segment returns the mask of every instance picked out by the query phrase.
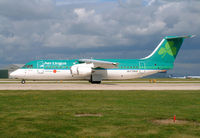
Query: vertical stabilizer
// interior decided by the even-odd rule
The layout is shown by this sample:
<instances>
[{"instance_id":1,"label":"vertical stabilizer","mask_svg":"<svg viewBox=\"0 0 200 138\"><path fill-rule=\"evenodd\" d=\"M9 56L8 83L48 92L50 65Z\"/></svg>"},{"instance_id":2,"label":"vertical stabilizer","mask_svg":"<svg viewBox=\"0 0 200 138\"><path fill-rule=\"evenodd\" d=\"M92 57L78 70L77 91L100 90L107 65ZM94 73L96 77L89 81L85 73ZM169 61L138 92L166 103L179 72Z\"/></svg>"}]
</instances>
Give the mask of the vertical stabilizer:
<instances>
[{"instance_id":1,"label":"vertical stabilizer","mask_svg":"<svg viewBox=\"0 0 200 138\"><path fill-rule=\"evenodd\" d=\"M175 60L181 46L185 38L190 38L194 36L191 35L187 36L168 36L164 38L153 52L148 56L142 59L145 60L152 61L162 63L166 63L170 64L170 65L174 63Z\"/></svg>"}]
</instances>

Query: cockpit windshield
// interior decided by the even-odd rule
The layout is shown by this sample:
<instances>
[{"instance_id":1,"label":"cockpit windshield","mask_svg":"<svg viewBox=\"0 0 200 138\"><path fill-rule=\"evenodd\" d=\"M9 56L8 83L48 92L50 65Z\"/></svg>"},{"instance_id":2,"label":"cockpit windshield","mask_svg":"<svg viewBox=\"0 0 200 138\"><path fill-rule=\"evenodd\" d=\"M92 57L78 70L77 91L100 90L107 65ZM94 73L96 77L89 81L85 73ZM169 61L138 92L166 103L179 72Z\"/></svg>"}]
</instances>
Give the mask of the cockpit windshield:
<instances>
[{"instance_id":1,"label":"cockpit windshield","mask_svg":"<svg viewBox=\"0 0 200 138\"><path fill-rule=\"evenodd\" d=\"M33 67L32 63L31 65L26 64L28 65L25 65L21 68L33 68Z\"/></svg>"}]
</instances>

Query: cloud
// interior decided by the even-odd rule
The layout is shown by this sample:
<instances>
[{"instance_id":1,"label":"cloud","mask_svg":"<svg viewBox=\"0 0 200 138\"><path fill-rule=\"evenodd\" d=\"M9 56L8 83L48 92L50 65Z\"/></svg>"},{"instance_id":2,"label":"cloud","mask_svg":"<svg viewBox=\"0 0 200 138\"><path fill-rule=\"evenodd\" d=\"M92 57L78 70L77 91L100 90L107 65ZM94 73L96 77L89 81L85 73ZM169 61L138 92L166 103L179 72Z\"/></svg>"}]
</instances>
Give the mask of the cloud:
<instances>
[{"instance_id":1,"label":"cloud","mask_svg":"<svg viewBox=\"0 0 200 138\"><path fill-rule=\"evenodd\" d=\"M125 32L126 34L130 34L135 35L135 34L144 36L145 35L150 35L160 31L164 29L165 27L165 22L157 20L158 21L151 22L146 25L147 26L142 26L140 27L136 25L132 25L128 26L125 28Z\"/></svg>"},{"instance_id":2,"label":"cloud","mask_svg":"<svg viewBox=\"0 0 200 138\"><path fill-rule=\"evenodd\" d=\"M86 11L84 8L78 8L80 9L75 9L74 12L78 17L78 21L84 21L82 20L87 21L89 20L89 17L93 17L95 13L95 10Z\"/></svg>"},{"instance_id":3,"label":"cloud","mask_svg":"<svg viewBox=\"0 0 200 138\"><path fill-rule=\"evenodd\" d=\"M145 0L147 1L143 1L145 2L147 6L151 6L156 0Z\"/></svg>"},{"instance_id":4,"label":"cloud","mask_svg":"<svg viewBox=\"0 0 200 138\"><path fill-rule=\"evenodd\" d=\"M0 15L3 16L7 17L11 19L17 20L28 19L41 19L50 17L53 11L54 7L53 2L50 0L30 0L32 1L26 0L19 0L21 1L13 0L1 0L0 3Z\"/></svg>"},{"instance_id":5,"label":"cloud","mask_svg":"<svg viewBox=\"0 0 200 138\"><path fill-rule=\"evenodd\" d=\"M55 0L56 4L56 5L60 6L63 5L67 5L82 4L87 3L87 4L91 3L95 3L110 2L117 2L117 0L72 0L74 1L70 0Z\"/></svg>"},{"instance_id":6,"label":"cloud","mask_svg":"<svg viewBox=\"0 0 200 138\"><path fill-rule=\"evenodd\" d=\"M198 25L200 21L199 14L199 6L191 6L191 2L182 1L180 2L175 2L168 3L160 6L156 12L155 15L156 15L158 19L163 20L166 24L167 25L166 27L165 34L171 34L192 33L199 33L198 31L200 26ZM200 3L200 2L194 1L193 0L192 5L199 5ZM195 22L194 20L195 18Z\"/></svg>"},{"instance_id":7,"label":"cloud","mask_svg":"<svg viewBox=\"0 0 200 138\"><path fill-rule=\"evenodd\" d=\"M77 4L90 3L94 3L99 1L97 0L72 0L74 1L70 0L56 0L56 5L66 5Z\"/></svg>"}]
</instances>

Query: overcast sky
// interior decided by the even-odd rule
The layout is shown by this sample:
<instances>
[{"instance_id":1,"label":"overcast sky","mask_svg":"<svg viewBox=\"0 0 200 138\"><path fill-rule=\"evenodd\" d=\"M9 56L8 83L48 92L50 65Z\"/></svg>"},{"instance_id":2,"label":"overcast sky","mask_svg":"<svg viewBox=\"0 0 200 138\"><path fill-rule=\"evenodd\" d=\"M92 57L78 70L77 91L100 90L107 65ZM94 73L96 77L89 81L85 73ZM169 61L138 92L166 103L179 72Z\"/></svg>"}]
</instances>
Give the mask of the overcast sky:
<instances>
[{"instance_id":1,"label":"overcast sky","mask_svg":"<svg viewBox=\"0 0 200 138\"><path fill-rule=\"evenodd\" d=\"M24 64L32 60L41 59L57 59L90 58L141 58L146 56L152 52L159 43L163 37L170 35L182 35L195 34L196 38L186 39L178 55L175 64L175 68L169 73L192 75L200 75L200 0L0 0L0 65L3 66L9 64Z\"/></svg>"}]
</instances>

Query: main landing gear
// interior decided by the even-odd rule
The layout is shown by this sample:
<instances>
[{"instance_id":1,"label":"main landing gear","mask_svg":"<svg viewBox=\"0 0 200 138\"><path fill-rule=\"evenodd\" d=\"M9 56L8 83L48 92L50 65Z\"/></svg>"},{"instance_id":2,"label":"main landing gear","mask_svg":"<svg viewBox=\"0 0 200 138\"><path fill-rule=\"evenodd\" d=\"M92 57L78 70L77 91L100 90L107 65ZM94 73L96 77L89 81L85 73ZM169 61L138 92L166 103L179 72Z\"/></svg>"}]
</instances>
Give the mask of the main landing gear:
<instances>
[{"instance_id":1,"label":"main landing gear","mask_svg":"<svg viewBox=\"0 0 200 138\"><path fill-rule=\"evenodd\" d=\"M97 75L93 76L95 75L91 75L89 82L92 84L101 84L101 78L96 76Z\"/></svg>"},{"instance_id":2,"label":"main landing gear","mask_svg":"<svg viewBox=\"0 0 200 138\"><path fill-rule=\"evenodd\" d=\"M24 79L20 82L23 84L27 83L26 82Z\"/></svg>"}]
</instances>

